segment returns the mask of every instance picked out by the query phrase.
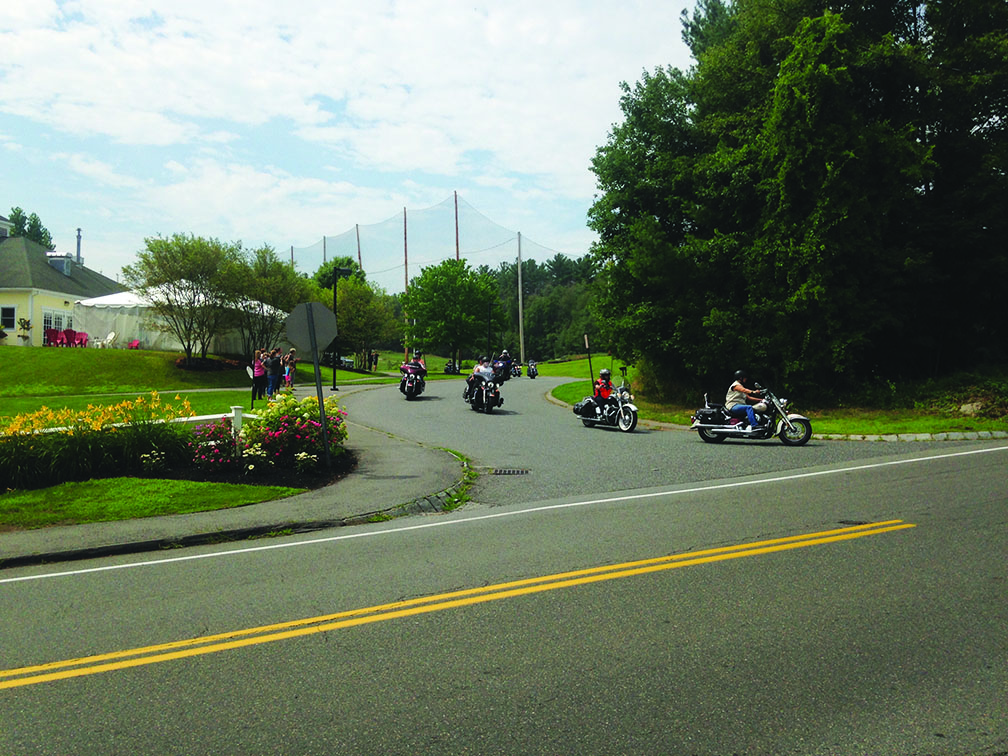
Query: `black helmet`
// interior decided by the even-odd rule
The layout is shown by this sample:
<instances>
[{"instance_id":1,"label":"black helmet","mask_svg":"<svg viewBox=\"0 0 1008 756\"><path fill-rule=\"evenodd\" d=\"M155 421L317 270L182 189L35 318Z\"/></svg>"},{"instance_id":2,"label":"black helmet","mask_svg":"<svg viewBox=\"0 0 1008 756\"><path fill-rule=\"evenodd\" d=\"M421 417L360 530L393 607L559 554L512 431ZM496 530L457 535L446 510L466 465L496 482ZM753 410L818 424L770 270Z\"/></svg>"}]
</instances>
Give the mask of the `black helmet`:
<instances>
[{"instance_id":1,"label":"black helmet","mask_svg":"<svg viewBox=\"0 0 1008 756\"><path fill-rule=\"evenodd\" d=\"M599 374L601 379L608 381L611 377L611 370L603 368Z\"/></svg>"},{"instance_id":2,"label":"black helmet","mask_svg":"<svg viewBox=\"0 0 1008 756\"><path fill-rule=\"evenodd\" d=\"M745 369L736 370L734 376L737 381L742 381L748 377L748 373Z\"/></svg>"}]
</instances>

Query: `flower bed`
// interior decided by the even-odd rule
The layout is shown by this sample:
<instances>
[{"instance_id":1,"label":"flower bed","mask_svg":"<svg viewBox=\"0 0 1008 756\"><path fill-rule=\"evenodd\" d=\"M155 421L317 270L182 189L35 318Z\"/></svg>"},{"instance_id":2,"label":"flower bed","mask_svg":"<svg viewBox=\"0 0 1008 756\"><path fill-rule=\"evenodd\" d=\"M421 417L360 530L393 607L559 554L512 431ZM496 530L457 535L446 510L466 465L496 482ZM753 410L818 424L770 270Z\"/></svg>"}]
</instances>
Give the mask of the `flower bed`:
<instances>
[{"instance_id":1,"label":"flower bed","mask_svg":"<svg viewBox=\"0 0 1008 756\"><path fill-rule=\"evenodd\" d=\"M0 490L48 487L61 482L122 475L230 480L240 476L251 482L302 476L308 487L346 471L351 462L337 464L331 474L325 468L325 457L317 398L298 400L289 393L282 393L253 418L247 418L240 438L235 439L229 417L194 427L168 421L194 415L187 401L164 402L156 392L112 407L89 407L85 412L43 410L14 418L0 437ZM345 411L332 399L325 401L330 457L335 459L343 456L346 437Z\"/></svg>"}]
</instances>

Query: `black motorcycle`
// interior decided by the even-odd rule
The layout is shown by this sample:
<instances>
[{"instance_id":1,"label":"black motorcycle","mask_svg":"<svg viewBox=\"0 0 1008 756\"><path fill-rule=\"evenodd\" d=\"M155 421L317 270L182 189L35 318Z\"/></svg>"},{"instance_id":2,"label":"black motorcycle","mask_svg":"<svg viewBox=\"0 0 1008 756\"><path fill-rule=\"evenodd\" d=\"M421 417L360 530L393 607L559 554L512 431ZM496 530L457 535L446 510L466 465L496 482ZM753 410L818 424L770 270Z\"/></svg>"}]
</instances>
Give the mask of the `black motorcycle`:
<instances>
[{"instance_id":1,"label":"black motorcycle","mask_svg":"<svg viewBox=\"0 0 1008 756\"><path fill-rule=\"evenodd\" d=\"M764 394L762 400L753 406L758 425L750 426L746 420L732 417L727 407L711 405L705 393L705 407L697 410L692 419L691 429L696 430L703 441L709 443L720 443L729 438L766 440L776 436L786 445L796 446L806 444L812 435L811 422L806 416L787 412L788 400L779 398L771 391L756 384L756 389Z\"/></svg>"},{"instance_id":2,"label":"black motorcycle","mask_svg":"<svg viewBox=\"0 0 1008 756\"><path fill-rule=\"evenodd\" d=\"M528 377L532 379L536 378L538 374L538 370L537 365L533 360L529 360L527 366L527 373Z\"/></svg>"},{"instance_id":3,"label":"black motorcycle","mask_svg":"<svg viewBox=\"0 0 1008 756\"><path fill-rule=\"evenodd\" d=\"M633 402L634 398L624 377L623 383L614 389L609 401L601 406L594 396L588 396L573 406L573 411L581 420L584 426L591 428L598 424L617 427L621 432L632 432L638 424L638 408Z\"/></svg>"},{"instance_id":4,"label":"black motorcycle","mask_svg":"<svg viewBox=\"0 0 1008 756\"><path fill-rule=\"evenodd\" d=\"M446 363L444 369L444 373L450 375L460 375L461 373L460 368L453 360L449 359Z\"/></svg>"},{"instance_id":5,"label":"black motorcycle","mask_svg":"<svg viewBox=\"0 0 1008 756\"><path fill-rule=\"evenodd\" d=\"M470 404L471 409L490 414L495 407L503 406L503 399L500 394L499 384L492 378L477 377L464 397L466 402Z\"/></svg>"},{"instance_id":6,"label":"black motorcycle","mask_svg":"<svg viewBox=\"0 0 1008 756\"><path fill-rule=\"evenodd\" d=\"M420 366L412 363L406 363L400 366L400 370L402 376L399 388L408 401L421 395L425 388L425 380L426 370Z\"/></svg>"},{"instance_id":7,"label":"black motorcycle","mask_svg":"<svg viewBox=\"0 0 1008 756\"><path fill-rule=\"evenodd\" d=\"M510 360L505 361L497 360L492 361L492 369L494 377L494 381L500 386L512 376L513 364Z\"/></svg>"}]
</instances>

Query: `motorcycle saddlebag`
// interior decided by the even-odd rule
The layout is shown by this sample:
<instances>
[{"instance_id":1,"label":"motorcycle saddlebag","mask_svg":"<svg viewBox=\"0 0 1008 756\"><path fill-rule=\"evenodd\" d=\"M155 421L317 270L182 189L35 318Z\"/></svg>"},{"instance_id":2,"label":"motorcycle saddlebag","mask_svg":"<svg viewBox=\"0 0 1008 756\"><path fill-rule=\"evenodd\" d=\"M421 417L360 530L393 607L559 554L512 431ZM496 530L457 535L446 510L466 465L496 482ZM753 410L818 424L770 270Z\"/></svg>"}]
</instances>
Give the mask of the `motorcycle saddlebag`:
<instances>
[{"instance_id":1,"label":"motorcycle saddlebag","mask_svg":"<svg viewBox=\"0 0 1008 756\"><path fill-rule=\"evenodd\" d=\"M699 423L706 425L714 425L723 424L725 421L724 415L720 408L701 408L696 411L695 416Z\"/></svg>"},{"instance_id":2,"label":"motorcycle saddlebag","mask_svg":"<svg viewBox=\"0 0 1008 756\"><path fill-rule=\"evenodd\" d=\"M595 417L595 405L594 400L590 397L586 397L572 407L574 414L583 417Z\"/></svg>"}]
</instances>

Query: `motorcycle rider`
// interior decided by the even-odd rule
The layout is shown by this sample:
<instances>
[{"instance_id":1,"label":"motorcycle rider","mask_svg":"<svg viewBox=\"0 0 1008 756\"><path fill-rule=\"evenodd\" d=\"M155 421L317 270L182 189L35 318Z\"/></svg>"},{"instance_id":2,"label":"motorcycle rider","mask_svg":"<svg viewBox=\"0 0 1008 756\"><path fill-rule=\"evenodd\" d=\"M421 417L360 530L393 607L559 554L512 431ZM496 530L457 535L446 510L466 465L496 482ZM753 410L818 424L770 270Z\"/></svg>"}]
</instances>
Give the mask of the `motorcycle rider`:
<instances>
[{"instance_id":1,"label":"motorcycle rider","mask_svg":"<svg viewBox=\"0 0 1008 756\"><path fill-rule=\"evenodd\" d=\"M613 402L612 396L615 389L611 381L611 370L603 368L599 373L599 379L594 382L594 393L593 397L601 415L605 415L605 408Z\"/></svg>"},{"instance_id":2,"label":"motorcycle rider","mask_svg":"<svg viewBox=\"0 0 1008 756\"><path fill-rule=\"evenodd\" d=\"M502 383L510 378L513 364L513 360L509 354L508 350L504 349L496 360L496 362L502 363L499 375L499 382Z\"/></svg>"},{"instance_id":3,"label":"motorcycle rider","mask_svg":"<svg viewBox=\"0 0 1008 756\"><path fill-rule=\"evenodd\" d=\"M420 351L415 350L410 361L400 366L400 372L404 374L411 372L417 373L421 379L425 379L427 374L427 370Z\"/></svg>"},{"instance_id":4,"label":"motorcycle rider","mask_svg":"<svg viewBox=\"0 0 1008 756\"><path fill-rule=\"evenodd\" d=\"M489 357L481 355L478 361L475 365L471 373L466 379L467 386L463 394L463 399L468 402L476 389L484 380L492 379L493 372Z\"/></svg>"},{"instance_id":5,"label":"motorcycle rider","mask_svg":"<svg viewBox=\"0 0 1008 756\"><path fill-rule=\"evenodd\" d=\"M750 379L747 371L739 368L734 375L735 379L726 393L725 406L732 417L747 419L750 426L755 428L760 424L755 411L760 406L756 403L762 398L761 392L748 386ZM761 408L766 409L765 404Z\"/></svg>"}]
</instances>

